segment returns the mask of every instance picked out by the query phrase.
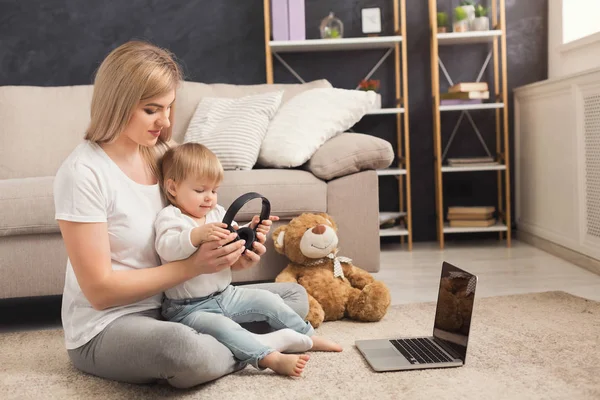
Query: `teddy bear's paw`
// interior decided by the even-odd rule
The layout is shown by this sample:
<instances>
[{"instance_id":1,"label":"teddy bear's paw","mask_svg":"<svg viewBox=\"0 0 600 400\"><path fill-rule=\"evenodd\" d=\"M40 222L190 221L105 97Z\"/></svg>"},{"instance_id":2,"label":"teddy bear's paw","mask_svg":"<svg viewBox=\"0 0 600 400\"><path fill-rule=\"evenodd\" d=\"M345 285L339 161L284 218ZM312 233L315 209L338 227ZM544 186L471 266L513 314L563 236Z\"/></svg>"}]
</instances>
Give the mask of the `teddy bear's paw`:
<instances>
[{"instance_id":1,"label":"teddy bear's paw","mask_svg":"<svg viewBox=\"0 0 600 400\"><path fill-rule=\"evenodd\" d=\"M386 313L391 301L389 290L382 282L376 281L364 287L362 291L359 292L357 296L351 296L347 308L347 313L350 318L361 321L372 322L381 320Z\"/></svg>"},{"instance_id":2,"label":"teddy bear's paw","mask_svg":"<svg viewBox=\"0 0 600 400\"><path fill-rule=\"evenodd\" d=\"M306 322L307 321L315 328L319 327L324 320L324 312L322 308L317 309L311 308L306 318Z\"/></svg>"}]
</instances>

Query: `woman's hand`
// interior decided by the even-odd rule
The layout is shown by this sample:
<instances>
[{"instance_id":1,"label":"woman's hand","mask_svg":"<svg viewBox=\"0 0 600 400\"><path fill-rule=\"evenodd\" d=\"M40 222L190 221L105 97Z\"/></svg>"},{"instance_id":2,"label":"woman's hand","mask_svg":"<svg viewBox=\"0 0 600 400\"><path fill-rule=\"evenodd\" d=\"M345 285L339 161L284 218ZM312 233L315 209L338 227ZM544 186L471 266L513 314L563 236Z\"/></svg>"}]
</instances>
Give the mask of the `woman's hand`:
<instances>
[{"instance_id":1,"label":"woman's hand","mask_svg":"<svg viewBox=\"0 0 600 400\"><path fill-rule=\"evenodd\" d=\"M206 242L200 245L199 249L187 259L188 264L191 273L195 276L202 274L209 274L218 272L225 268L229 267L236 263L242 254L244 247L245 241L241 240L229 243L236 238L237 233L230 233L226 238L218 240Z\"/></svg>"},{"instance_id":2,"label":"woman's hand","mask_svg":"<svg viewBox=\"0 0 600 400\"><path fill-rule=\"evenodd\" d=\"M260 256L266 253L266 247L263 245L266 241L266 234L261 232L257 232L256 236L258 240L254 242L252 246L253 250L246 250L236 263L232 265L232 270L240 270L250 268L256 265L260 260Z\"/></svg>"}]
</instances>

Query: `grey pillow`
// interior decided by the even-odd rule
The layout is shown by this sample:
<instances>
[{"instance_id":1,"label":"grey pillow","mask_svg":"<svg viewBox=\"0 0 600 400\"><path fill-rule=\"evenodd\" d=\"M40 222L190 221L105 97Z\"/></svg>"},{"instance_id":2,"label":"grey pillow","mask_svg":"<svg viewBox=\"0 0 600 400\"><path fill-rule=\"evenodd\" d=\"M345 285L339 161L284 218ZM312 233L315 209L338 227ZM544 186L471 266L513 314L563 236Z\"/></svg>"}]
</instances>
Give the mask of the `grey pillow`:
<instances>
[{"instance_id":1,"label":"grey pillow","mask_svg":"<svg viewBox=\"0 0 600 400\"><path fill-rule=\"evenodd\" d=\"M392 146L388 141L367 134L351 133L342 133L332 138L323 144L313 155L305 167L320 179L326 180L330 180L364 170L374 169L381 169L389 167L394 159L394 154Z\"/></svg>"}]
</instances>

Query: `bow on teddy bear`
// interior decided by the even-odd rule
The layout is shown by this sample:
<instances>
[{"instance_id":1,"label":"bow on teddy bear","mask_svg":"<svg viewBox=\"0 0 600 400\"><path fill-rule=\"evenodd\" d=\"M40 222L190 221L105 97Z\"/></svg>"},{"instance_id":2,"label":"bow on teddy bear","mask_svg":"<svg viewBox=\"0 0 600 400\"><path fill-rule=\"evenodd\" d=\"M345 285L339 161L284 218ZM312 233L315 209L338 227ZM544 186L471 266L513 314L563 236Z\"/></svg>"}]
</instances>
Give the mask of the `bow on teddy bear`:
<instances>
[{"instance_id":1,"label":"bow on teddy bear","mask_svg":"<svg viewBox=\"0 0 600 400\"><path fill-rule=\"evenodd\" d=\"M332 218L326 213L304 213L290 221L288 225L277 228L272 235L276 251L286 256L291 262L276 278L276 282L297 282L307 290L309 301L309 312L306 319L315 329L324 321L337 320L346 317L356 320L369 322L378 321L385 315L390 304L390 294L388 288L381 282L376 280L366 271L353 265L351 259L337 255L338 246L337 226Z\"/></svg>"}]
</instances>

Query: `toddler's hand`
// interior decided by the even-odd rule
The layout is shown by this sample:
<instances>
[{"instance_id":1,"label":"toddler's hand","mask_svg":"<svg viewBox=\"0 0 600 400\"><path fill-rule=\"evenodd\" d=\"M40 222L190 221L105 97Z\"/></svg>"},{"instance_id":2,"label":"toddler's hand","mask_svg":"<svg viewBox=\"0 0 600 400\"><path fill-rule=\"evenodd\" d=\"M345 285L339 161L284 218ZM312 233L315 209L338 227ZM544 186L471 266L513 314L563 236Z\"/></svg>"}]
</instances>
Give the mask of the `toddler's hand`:
<instances>
[{"instance_id":1,"label":"toddler's hand","mask_svg":"<svg viewBox=\"0 0 600 400\"><path fill-rule=\"evenodd\" d=\"M263 235L257 235L260 243L264 243L272 225L272 221L278 221L280 217L271 215L268 220L264 220L259 223L260 216L257 215L253 217L252 221L250 226L253 228L257 226L256 231Z\"/></svg>"},{"instance_id":2,"label":"toddler's hand","mask_svg":"<svg viewBox=\"0 0 600 400\"><path fill-rule=\"evenodd\" d=\"M199 227L194 228L192 235L192 241L195 246L199 246L201 244L205 242L224 239L232 232L226 229L227 225L224 223L218 222L220 223L211 223L205 224Z\"/></svg>"}]
</instances>

